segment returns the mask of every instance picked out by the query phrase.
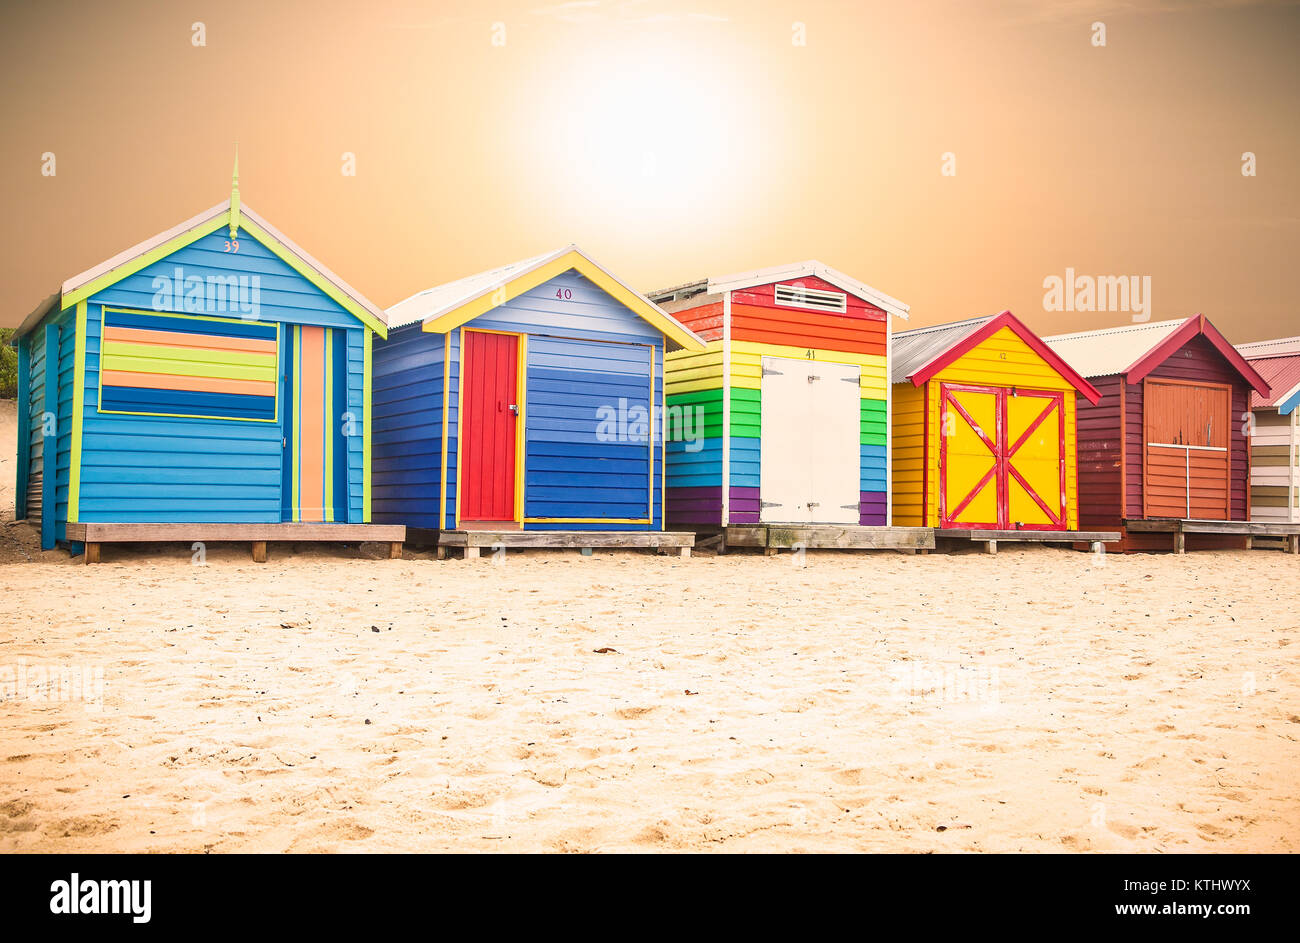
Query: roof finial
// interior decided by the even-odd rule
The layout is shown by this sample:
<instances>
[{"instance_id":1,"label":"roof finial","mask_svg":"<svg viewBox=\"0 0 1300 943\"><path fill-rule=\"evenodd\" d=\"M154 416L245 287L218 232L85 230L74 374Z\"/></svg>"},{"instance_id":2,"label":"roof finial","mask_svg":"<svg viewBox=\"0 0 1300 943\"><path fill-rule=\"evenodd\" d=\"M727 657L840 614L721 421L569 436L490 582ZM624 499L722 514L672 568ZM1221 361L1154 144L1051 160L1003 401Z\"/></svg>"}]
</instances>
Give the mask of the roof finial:
<instances>
[{"instance_id":1,"label":"roof finial","mask_svg":"<svg viewBox=\"0 0 1300 943\"><path fill-rule=\"evenodd\" d=\"M240 199L238 177L238 145L236 142L234 165L232 176L232 189L230 201L230 213L229 232L231 240L237 238L239 225Z\"/></svg>"}]
</instances>

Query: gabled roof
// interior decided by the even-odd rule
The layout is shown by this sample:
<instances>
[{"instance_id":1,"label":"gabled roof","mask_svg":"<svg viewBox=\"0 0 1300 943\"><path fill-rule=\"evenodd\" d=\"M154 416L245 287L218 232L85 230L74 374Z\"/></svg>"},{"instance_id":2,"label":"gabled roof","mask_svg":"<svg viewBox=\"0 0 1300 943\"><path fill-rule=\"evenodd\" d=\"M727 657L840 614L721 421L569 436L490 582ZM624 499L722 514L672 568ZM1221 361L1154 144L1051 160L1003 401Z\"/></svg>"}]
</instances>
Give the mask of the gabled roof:
<instances>
[{"instance_id":1,"label":"gabled roof","mask_svg":"<svg viewBox=\"0 0 1300 943\"><path fill-rule=\"evenodd\" d=\"M98 265L66 280L61 287L26 318L15 333L15 339L30 331L52 310L68 308L210 233L230 224L232 212L232 200L228 199L203 212L120 253ZM382 311L245 204L239 203L237 207L236 223L335 301L380 335L386 337L386 320Z\"/></svg>"},{"instance_id":2,"label":"gabled roof","mask_svg":"<svg viewBox=\"0 0 1300 943\"><path fill-rule=\"evenodd\" d=\"M1003 328L1009 329L1094 405L1101 399L1100 393L1066 362L1008 310L996 316L990 316L899 332L893 335L891 379L894 383L911 382L918 387Z\"/></svg>"},{"instance_id":3,"label":"gabled roof","mask_svg":"<svg viewBox=\"0 0 1300 943\"><path fill-rule=\"evenodd\" d=\"M648 293L650 297L660 299L674 296L686 290L691 290L711 294L737 290L806 277L817 277L904 320L908 319L908 305L816 260L800 262L742 273L712 277Z\"/></svg>"},{"instance_id":4,"label":"gabled roof","mask_svg":"<svg viewBox=\"0 0 1300 943\"><path fill-rule=\"evenodd\" d=\"M1203 315L1198 314L1182 320L1146 323L1046 337L1044 343L1074 365L1087 378L1122 374L1128 383L1138 382L1196 336L1203 336L1259 394L1269 395L1269 385L1260 375Z\"/></svg>"},{"instance_id":5,"label":"gabled roof","mask_svg":"<svg viewBox=\"0 0 1300 943\"><path fill-rule=\"evenodd\" d=\"M1295 407L1295 403L1291 401L1300 383L1300 337L1294 337L1237 345L1237 349L1270 386L1272 392L1265 397L1257 392L1252 394L1251 408L1278 408L1283 415L1289 414Z\"/></svg>"},{"instance_id":6,"label":"gabled roof","mask_svg":"<svg viewBox=\"0 0 1300 943\"><path fill-rule=\"evenodd\" d=\"M670 349L704 350L705 344L700 338L657 305L619 280L573 244L555 251L496 268L422 291L388 309L388 326L395 328L421 322L425 332L445 333L571 269L577 271L664 334Z\"/></svg>"}]
</instances>

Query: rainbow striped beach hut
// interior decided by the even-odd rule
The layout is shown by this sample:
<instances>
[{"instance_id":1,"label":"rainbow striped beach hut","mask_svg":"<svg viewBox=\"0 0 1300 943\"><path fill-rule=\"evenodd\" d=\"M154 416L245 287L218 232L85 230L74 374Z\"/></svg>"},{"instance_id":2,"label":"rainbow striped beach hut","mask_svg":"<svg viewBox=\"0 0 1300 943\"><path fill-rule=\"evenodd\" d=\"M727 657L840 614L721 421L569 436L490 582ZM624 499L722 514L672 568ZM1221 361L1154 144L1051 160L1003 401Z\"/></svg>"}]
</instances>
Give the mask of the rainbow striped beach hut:
<instances>
[{"instance_id":1,"label":"rainbow striped beach hut","mask_svg":"<svg viewBox=\"0 0 1300 943\"><path fill-rule=\"evenodd\" d=\"M649 297L707 342L705 350L667 353L665 381L671 424L668 444L666 513L669 525L722 534L724 545L781 548L799 545L844 547L933 546L931 533L920 528L891 529L889 462L891 319L907 317L908 306L820 262L811 261L739 274L702 279L650 293Z\"/></svg>"}]
</instances>

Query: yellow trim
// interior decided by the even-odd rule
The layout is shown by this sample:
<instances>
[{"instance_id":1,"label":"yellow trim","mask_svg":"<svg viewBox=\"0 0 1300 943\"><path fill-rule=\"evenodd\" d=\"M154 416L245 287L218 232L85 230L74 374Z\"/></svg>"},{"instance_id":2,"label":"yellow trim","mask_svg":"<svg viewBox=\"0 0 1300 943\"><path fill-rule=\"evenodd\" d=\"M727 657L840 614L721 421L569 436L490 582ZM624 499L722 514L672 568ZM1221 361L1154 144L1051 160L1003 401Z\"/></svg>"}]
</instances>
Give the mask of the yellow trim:
<instances>
[{"instance_id":1,"label":"yellow trim","mask_svg":"<svg viewBox=\"0 0 1300 943\"><path fill-rule=\"evenodd\" d=\"M231 213L227 210L151 250L112 269L70 293L62 296L61 306L63 310L87 299L98 292L166 257L228 224Z\"/></svg>"},{"instance_id":2,"label":"yellow trim","mask_svg":"<svg viewBox=\"0 0 1300 943\"><path fill-rule=\"evenodd\" d=\"M463 456L464 448L463 410L465 376L463 358L464 347L463 340L463 331L459 331L457 339L458 381L457 402L456 406L458 419L457 426L457 443L456 506L453 518L453 528L458 528L462 509Z\"/></svg>"},{"instance_id":3,"label":"yellow trim","mask_svg":"<svg viewBox=\"0 0 1300 943\"><path fill-rule=\"evenodd\" d=\"M656 348L651 344L650 350L649 393L648 401L650 408L650 421L648 457L649 461L648 504L648 518L653 522L654 510L654 486L655 468L654 447L656 434L654 416L654 395L656 355Z\"/></svg>"},{"instance_id":4,"label":"yellow trim","mask_svg":"<svg viewBox=\"0 0 1300 943\"><path fill-rule=\"evenodd\" d=\"M516 417L515 504L515 520L522 526L524 519L526 445L525 440L525 415L527 395L526 372L528 335L520 333L518 339L516 355L517 359L516 395L518 410Z\"/></svg>"},{"instance_id":5,"label":"yellow trim","mask_svg":"<svg viewBox=\"0 0 1300 943\"><path fill-rule=\"evenodd\" d=\"M102 405L104 354L102 344L97 369L96 412L101 414L110 415L150 416L164 418L205 419L240 422L279 423L281 399L278 374L275 380L275 391L274 418L267 419L251 417L221 416L202 414L182 414L126 410L105 410ZM236 318L139 309L105 305L99 305L99 320L101 339L106 313L113 312L226 323L249 323L242 319ZM282 349L283 326L280 322L258 322L274 326L276 331L277 363ZM84 352L81 366L84 370Z\"/></svg>"},{"instance_id":6,"label":"yellow trim","mask_svg":"<svg viewBox=\"0 0 1300 943\"><path fill-rule=\"evenodd\" d=\"M86 379L85 374L87 316L87 304L84 300L77 303L75 320L74 369L73 382L74 386L70 455L67 521L72 524L79 521L79 496Z\"/></svg>"},{"instance_id":7,"label":"yellow trim","mask_svg":"<svg viewBox=\"0 0 1300 943\"><path fill-rule=\"evenodd\" d=\"M296 271L382 338L387 338L387 326L362 306L358 302L251 220L245 216L240 221L241 228L252 235Z\"/></svg>"},{"instance_id":8,"label":"yellow trim","mask_svg":"<svg viewBox=\"0 0 1300 943\"><path fill-rule=\"evenodd\" d=\"M448 455L450 400L451 335L447 333L444 337L444 380L442 404L442 430L440 476L440 494L439 523L440 529L446 529L446 516Z\"/></svg>"},{"instance_id":9,"label":"yellow trim","mask_svg":"<svg viewBox=\"0 0 1300 943\"><path fill-rule=\"evenodd\" d=\"M333 329L324 328L324 390L323 407L325 415L324 426L324 463L323 516L325 522L334 522L333 503L333 463L334 459L333 440L333 430L334 418L332 414L333 384Z\"/></svg>"},{"instance_id":10,"label":"yellow trim","mask_svg":"<svg viewBox=\"0 0 1300 943\"><path fill-rule=\"evenodd\" d=\"M293 373L294 390L293 403L293 418L294 446L292 450L292 521L300 521L300 489L299 485L300 473L299 457L300 453L301 373L301 325L294 325L294 350Z\"/></svg>"},{"instance_id":11,"label":"yellow trim","mask_svg":"<svg viewBox=\"0 0 1300 943\"><path fill-rule=\"evenodd\" d=\"M599 518L525 518L522 523L598 523L621 524L647 524L652 523L652 519L621 519Z\"/></svg>"},{"instance_id":12,"label":"yellow trim","mask_svg":"<svg viewBox=\"0 0 1300 943\"><path fill-rule=\"evenodd\" d=\"M373 335L366 331L363 335L363 496L362 523L372 523L372 428L373 370Z\"/></svg>"},{"instance_id":13,"label":"yellow trim","mask_svg":"<svg viewBox=\"0 0 1300 943\"><path fill-rule=\"evenodd\" d=\"M423 324L422 330L426 332L445 333L463 325L490 310L570 270L574 269L686 350L704 350L703 343L679 323L664 314L655 306L611 277L576 250L571 250L560 257L521 274L503 285L485 289L483 293Z\"/></svg>"},{"instance_id":14,"label":"yellow trim","mask_svg":"<svg viewBox=\"0 0 1300 943\"><path fill-rule=\"evenodd\" d=\"M665 352L665 375L661 378L660 447L660 475L661 481L660 500L661 531L666 529L666 485L667 477L666 454L666 411L667 387L666 370L667 348L667 340L664 336Z\"/></svg>"}]
</instances>

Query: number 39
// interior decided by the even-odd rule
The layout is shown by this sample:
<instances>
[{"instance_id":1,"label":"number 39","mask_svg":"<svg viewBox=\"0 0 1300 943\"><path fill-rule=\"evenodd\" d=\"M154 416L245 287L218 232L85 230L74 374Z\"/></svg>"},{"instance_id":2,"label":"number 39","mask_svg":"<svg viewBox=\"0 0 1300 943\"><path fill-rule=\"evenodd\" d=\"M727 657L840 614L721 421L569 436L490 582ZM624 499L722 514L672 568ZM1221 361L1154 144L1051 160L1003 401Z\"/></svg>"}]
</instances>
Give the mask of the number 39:
<instances>
[{"instance_id":1,"label":"number 39","mask_svg":"<svg viewBox=\"0 0 1300 943\"><path fill-rule=\"evenodd\" d=\"M237 253L239 250L239 240L225 240L225 247L223 251L228 253L232 252Z\"/></svg>"}]
</instances>

